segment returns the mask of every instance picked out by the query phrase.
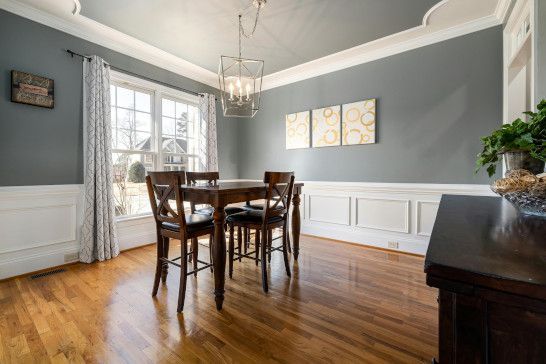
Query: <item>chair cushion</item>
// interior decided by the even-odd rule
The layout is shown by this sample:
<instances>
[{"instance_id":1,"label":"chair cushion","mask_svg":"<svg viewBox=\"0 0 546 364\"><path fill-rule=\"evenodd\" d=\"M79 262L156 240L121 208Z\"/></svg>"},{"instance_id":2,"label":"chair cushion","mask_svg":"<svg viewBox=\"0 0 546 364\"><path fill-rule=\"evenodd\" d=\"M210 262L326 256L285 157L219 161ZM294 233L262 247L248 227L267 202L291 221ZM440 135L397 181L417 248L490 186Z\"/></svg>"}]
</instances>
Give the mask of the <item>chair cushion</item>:
<instances>
[{"instance_id":1,"label":"chair cushion","mask_svg":"<svg viewBox=\"0 0 546 364\"><path fill-rule=\"evenodd\" d=\"M225 214L229 215L237 213L242 212L245 210L243 208L232 206L227 206L225 209ZM214 207L207 207L205 208L199 209L194 212L197 214L212 215L214 211Z\"/></svg>"},{"instance_id":2,"label":"chair cushion","mask_svg":"<svg viewBox=\"0 0 546 364\"><path fill-rule=\"evenodd\" d=\"M263 212L259 210L249 210L242 212L231 215L226 218L229 223L255 223L260 224L262 221L262 216ZM269 218L267 222L268 224L282 221L282 216L274 216Z\"/></svg>"},{"instance_id":3,"label":"chair cushion","mask_svg":"<svg viewBox=\"0 0 546 364\"><path fill-rule=\"evenodd\" d=\"M209 227L213 227L213 221L211 216L200 214L191 214L185 216L186 221L186 225L188 232L190 232L198 230ZM178 223L162 222L162 228L173 231L178 232L180 228Z\"/></svg>"},{"instance_id":4,"label":"chair cushion","mask_svg":"<svg viewBox=\"0 0 546 364\"><path fill-rule=\"evenodd\" d=\"M265 203L258 204L254 204L250 203L243 206L244 209L247 210L263 210L265 205ZM277 197L273 197L272 199L272 203L273 205L275 200L276 201L280 199ZM279 203L278 208L282 208L282 204L280 204Z\"/></svg>"},{"instance_id":5,"label":"chair cushion","mask_svg":"<svg viewBox=\"0 0 546 364\"><path fill-rule=\"evenodd\" d=\"M243 208L248 211L251 210L263 210L264 206L264 204L251 204L247 205L244 205Z\"/></svg>"},{"instance_id":6,"label":"chair cushion","mask_svg":"<svg viewBox=\"0 0 546 364\"><path fill-rule=\"evenodd\" d=\"M214 208L211 206L209 206L204 208L198 209L195 210L195 214L212 215L214 211Z\"/></svg>"}]
</instances>

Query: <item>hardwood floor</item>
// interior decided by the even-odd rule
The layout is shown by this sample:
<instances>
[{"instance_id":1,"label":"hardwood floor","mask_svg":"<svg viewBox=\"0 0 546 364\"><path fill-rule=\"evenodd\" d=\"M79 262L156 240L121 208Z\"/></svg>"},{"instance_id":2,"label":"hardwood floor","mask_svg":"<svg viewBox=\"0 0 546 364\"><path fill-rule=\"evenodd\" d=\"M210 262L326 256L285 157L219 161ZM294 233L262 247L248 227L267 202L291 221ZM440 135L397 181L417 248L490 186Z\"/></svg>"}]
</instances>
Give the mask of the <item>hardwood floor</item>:
<instances>
[{"instance_id":1,"label":"hardwood floor","mask_svg":"<svg viewBox=\"0 0 546 364\"><path fill-rule=\"evenodd\" d=\"M0 362L109 362L145 363L150 362L345 362L399 363L430 362L437 349L437 291L426 286L422 258L387 252L302 235L299 263L291 261L292 279L286 277L281 253L273 253L269 294L263 294L260 281L260 269L250 260L235 263L233 279L226 278L226 297L223 310L216 312L213 295L213 277L209 270L199 272L197 278L188 277L187 298L183 314L177 315L176 310L179 271L174 267L170 268L166 286L161 286L156 300L151 297L155 259L155 246L149 246L125 252L114 260L89 265L79 264L67 267L65 272L36 279L22 277L0 283ZM179 245L171 243L171 255L180 250ZM204 247L200 255L204 261L209 255Z\"/></svg>"}]
</instances>

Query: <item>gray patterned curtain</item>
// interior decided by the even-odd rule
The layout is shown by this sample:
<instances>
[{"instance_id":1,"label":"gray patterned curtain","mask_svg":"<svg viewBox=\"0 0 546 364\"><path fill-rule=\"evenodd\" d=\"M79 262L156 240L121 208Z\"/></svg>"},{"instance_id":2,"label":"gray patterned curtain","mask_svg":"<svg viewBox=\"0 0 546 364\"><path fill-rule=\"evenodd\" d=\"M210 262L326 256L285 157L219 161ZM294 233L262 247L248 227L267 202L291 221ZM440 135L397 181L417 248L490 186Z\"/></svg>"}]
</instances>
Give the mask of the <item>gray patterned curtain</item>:
<instances>
[{"instance_id":1,"label":"gray patterned curtain","mask_svg":"<svg viewBox=\"0 0 546 364\"><path fill-rule=\"evenodd\" d=\"M216 120L216 107L215 96L212 94L203 94L199 101L200 116L201 120L200 147L200 155L202 156L201 163L201 171L218 171L217 133Z\"/></svg>"},{"instance_id":2,"label":"gray patterned curtain","mask_svg":"<svg viewBox=\"0 0 546 364\"><path fill-rule=\"evenodd\" d=\"M83 110L84 132L84 180L85 186L84 195L84 217L79 257L81 262L90 263L96 260L102 261L119 255L119 247L116 233L114 209L112 156L111 144L110 91L110 77L109 68L103 59L93 55L90 62L84 58L83 77Z\"/></svg>"}]
</instances>

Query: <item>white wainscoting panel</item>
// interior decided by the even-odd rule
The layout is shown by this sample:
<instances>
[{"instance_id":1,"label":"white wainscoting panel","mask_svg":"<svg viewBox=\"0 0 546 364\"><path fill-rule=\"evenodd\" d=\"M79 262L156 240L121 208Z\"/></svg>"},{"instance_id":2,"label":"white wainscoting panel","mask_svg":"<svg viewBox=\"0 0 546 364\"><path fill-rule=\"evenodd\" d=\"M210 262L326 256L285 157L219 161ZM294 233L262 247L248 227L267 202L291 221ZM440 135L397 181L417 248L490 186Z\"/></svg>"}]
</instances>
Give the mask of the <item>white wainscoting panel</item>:
<instances>
[{"instance_id":1,"label":"white wainscoting panel","mask_svg":"<svg viewBox=\"0 0 546 364\"><path fill-rule=\"evenodd\" d=\"M432 231L433 226L437 213L439 205L439 201L425 201L418 200L416 203L416 225L415 230L417 235L424 236L430 236Z\"/></svg>"},{"instance_id":2,"label":"white wainscoting panel","mask_svg":"<svg viewBox=\"0 0 546 364\"><path fill-rule=\"evenodd\" d=\"M83 185L54 185L45 186L0 187L0 279L7 278L56 266L76 261L79 250L79 246L83 207ZM124 250L156 242L155 229L155 224L151 216L119 220L117 226L120 249Z\"/></svg>"},{"instance_id":3,"label":"white wainscoting panel","mask_svg":"<svg viewBox=\"0 0 546 364\"><path fill-rule=\"evenodd\" d=\"M395 232L409 233L409 211L410 201L384 198L364 198L360 197L356 199L356 226L358 227Z\"/></svg>"},{"instance_id":4,"label":"white wainscoting panel","mask_svg":"<svg viewBox=\"0 0 546 364\"><path fill-rule=\"evenodd\" d=\"M300 208L302 219L302 233L385 248L392 242L398 243L399 250L419 254L425 254L441 194L493 195L488 185L446 185L325 182L305 182ZM77 259L83 204L82 185L0 187L0 279L61 265ZM118 234L121 251L155 242L155 225L151 216L118 220Z\"/></svg>"},{"instance_id":5,"label":"white wainscoting panel","mask_svg":"<svg viewBox=\"0 0 546 364\"><path fill-rule=\"evenodd\" d=\"M303 197L305 201L305 210L302 223L302 233L389 249L395 243L400 251L425 255L442 194L485 195L494 195L487 185L418 184L329 182L320 182L306 181L303 190Z\"/></svg>"},{"instance_id":6,"label":"white wainscoting panel","mask_svg":"<svg viewBox=\"0 0 546 364\"><path fill-rule=\"evenodd\" d=\"M345 225L350 225L350 207L351 201L350 197L343 196L323 195L317 195L312 194L308 195L309 215L309 220L311 221ZM305 209L305 202L302 207ZM304 212L304 218L306 215Z\"/></svg>"},{"instance_id":7,"label":"white wainscoting panel","mask_svg":"<svg viewBox=\"0 0 546 364\"><path fill-rule=\"evenodd\" d=\"M56 186L0 187L0 279L9 277L47 268L65 263L65 255L75 257L79 249L78 239L80 222L81 190L80 185L60 185Z\"/></svg>"}]
</instances>

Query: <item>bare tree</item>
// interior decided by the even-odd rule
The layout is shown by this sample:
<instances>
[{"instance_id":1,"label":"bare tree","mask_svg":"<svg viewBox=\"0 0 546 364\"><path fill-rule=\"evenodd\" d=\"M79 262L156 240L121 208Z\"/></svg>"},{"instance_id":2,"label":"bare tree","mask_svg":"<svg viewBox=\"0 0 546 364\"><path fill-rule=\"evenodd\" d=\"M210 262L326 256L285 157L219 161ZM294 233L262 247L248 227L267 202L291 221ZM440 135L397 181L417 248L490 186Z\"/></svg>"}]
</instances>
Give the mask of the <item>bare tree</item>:
<instances>
[{"instance_id":1,"label":"bare tree","mask_svg":"<svg viewBox=\"0 0 546 364\"><path fill-rule=\"evenodd\" d=\"M132 202L129 194L128 193L127 178L131 153L119 153L117 159L114 163L114 180L116 185L117 191L114 195L116 203L116 213L119 215L128 215L132 210ZM117 128L117 142L122 144L125 147L122 149L135 150L137 146L136 133L136 121L133 115L128 114L128 119L124 121L126 128Z\"/></svg>"}]
</instances>

